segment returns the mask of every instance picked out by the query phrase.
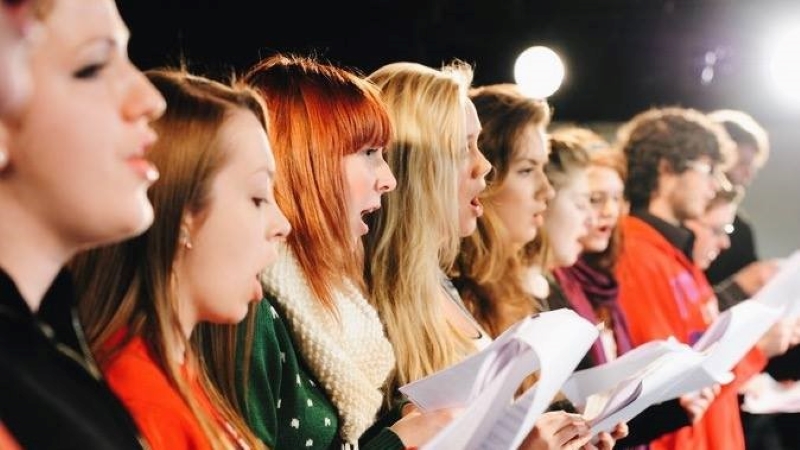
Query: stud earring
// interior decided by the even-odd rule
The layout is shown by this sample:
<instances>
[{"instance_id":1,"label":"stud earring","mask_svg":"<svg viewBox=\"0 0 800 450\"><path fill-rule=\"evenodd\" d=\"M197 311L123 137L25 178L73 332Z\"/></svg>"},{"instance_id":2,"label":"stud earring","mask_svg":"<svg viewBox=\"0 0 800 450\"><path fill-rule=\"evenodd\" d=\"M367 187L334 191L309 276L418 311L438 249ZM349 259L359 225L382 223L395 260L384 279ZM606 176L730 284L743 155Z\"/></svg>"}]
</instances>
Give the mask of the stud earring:
<instances>
[{"instance_id":1,"label":"stud earring","mask_svg":"<svg viewBox=\"0 0 800 450\"><path fill-rule=\"evenodd\" d=\"M187 250L191 250L193 248L189 235L188 231L184 228L181 228L180 241L181 245L183 245Z\"/></svg>"}]
</instances>

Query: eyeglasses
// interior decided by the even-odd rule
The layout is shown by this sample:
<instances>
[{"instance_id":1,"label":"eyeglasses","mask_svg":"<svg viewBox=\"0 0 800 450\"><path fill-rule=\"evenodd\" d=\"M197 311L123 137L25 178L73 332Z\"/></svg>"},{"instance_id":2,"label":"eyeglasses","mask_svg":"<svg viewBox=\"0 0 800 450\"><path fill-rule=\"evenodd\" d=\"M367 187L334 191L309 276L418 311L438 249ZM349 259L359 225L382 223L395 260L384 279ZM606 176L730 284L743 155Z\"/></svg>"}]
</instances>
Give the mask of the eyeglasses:
<instances>
[{"instance_id":1,"label":"eyeglasses","mask_svg":"<svg viewBox=\"0 0 800 450\"><path fill-rule=\"evenodd\" d=\"M717 237L727 236L733 233L734 229L734 224L727 224L717 227L712 226L707 224L702 224Z\"/></svg>"},{"instance_id":2,"label":"eyeglasses","mask_svg":"<svg viewBox=\"0 0 800 450\"><path fill-rule=\"evenodd\" d=\"M689 169L693 170L703 175L710 176L714 176L716 173L715 167L712 164L705 162L695 160L685 162L685 166Z\"/></svg>"}]
</instances>

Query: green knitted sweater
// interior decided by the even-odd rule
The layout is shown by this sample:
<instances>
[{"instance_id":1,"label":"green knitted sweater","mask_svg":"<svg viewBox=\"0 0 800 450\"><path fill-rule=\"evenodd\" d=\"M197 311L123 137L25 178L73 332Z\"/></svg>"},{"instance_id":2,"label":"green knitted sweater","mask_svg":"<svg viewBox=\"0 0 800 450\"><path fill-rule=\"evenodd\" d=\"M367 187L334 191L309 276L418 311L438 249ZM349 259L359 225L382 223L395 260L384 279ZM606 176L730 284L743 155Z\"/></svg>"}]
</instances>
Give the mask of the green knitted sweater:
<instances>
[{"instance_id":1,"label":"green knitted sweater","mask_svg":"<svg viewBox=\"0 0 800 450\"><path fill-rule=\"evenodd\" d=\"M337 432L339 423L336 410L305 364L302 356L297 352L278 303L268 295L259 305L256 311L256 333L253 337L253 344L247 377L246 395L242 395L241 399L246 408L246 419L257 436L272 449L343 449L343 443ZM364 433L374 436L367 442L358 442L361 450L384 449L391 450L404 448L400 439L387 427L376 433ZM243 368L243 351L236 354L238 368ZM244 374L240 371L237 375L240 381L239 386L244 386Z\"/></svg>"}]
</instances>

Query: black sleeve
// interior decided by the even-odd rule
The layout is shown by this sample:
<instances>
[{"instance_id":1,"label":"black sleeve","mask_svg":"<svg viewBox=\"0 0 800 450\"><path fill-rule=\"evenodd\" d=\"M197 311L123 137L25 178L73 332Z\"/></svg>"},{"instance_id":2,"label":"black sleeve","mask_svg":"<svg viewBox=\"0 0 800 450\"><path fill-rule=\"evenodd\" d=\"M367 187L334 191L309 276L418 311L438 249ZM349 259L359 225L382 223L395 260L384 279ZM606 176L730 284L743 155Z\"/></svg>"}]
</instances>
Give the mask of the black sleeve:
<instances>
[{"instance_id":1,"label":"black sleeve","mask_svg":"<svg viewBox=\"0 0 800 450\"><path fill-rule=\"evenodd\" d=\"M734 274L744 267L758 259L754 234L752 228L747 219L738 213L733 222L734 230L729 236L731 243L730 248L723 250L705 272L712 285L718 284Z\"/></svg>"},{"instance_id":2,"label":"black sleeve","mask_svg":"<svg viewBox=\"0 0 800 450\"><path fill-rule=\"evenodd\" d=\"M682 427L690 425L690 420L684 408L680 405L678 400L677 399L650 406L628 422L629 432L628 436L616 442L615 448L627 448L646 444L667 433L672 432Z\"/></svg>"},{"instance_id":3,"label":"black sleeve","mask_svg":"<svg viewBox=\"0 0 800 450\"><path fill-rule=\"evenodd\" d=\"M800 346L791 347L786 353L774 357L769 360L766 370L773 378L780 381L787 380L800 380Z\"/></svg>"},{"instance_id":4,"label":"black sleeve","mask_svg":"<svg viewBox=\"0 0 800 450\"><path fill-rule=\"evenodd\" d=\"M714 286L714 291L718 301L720 311L724 311L749 298L749 297L739 285L731 277Z\"/></svg>"},{"instance_id":5,"label":"black sleeve","mask_svg":"<svg viewBox=\"0 0 800 450\"><path fill-rule=\"evenodd\" d=\"M386 429L402 418L402 409L408 402L405 396L397 392L396 398L392 401L390 406L384 406L378 416L377 421L359 437L359 445L362 449L368 443L376 439L381 435L385 433Z\"/></svg>"}]
</instances>

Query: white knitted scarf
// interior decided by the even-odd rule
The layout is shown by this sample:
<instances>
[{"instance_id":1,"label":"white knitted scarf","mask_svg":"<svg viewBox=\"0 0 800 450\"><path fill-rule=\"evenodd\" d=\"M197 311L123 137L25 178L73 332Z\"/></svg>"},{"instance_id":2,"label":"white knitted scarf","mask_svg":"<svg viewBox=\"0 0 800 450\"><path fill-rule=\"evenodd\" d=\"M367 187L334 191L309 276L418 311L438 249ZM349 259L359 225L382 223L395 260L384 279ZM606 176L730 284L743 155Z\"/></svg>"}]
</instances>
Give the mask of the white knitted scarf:
<instances>
[{"instance_id":1,"label":"white knitted scarf","mask_svg":"<svg viewBox=\"0 0 800 450\"><path fill-rule=\"evenodd\" d=\"M357 447L358 437L375 422L377 413L383 402L381 387L395 364L393 349L386 337L382 324L375 309L371 306L357 287L348 281L344 289L334 293L334 300L338 313L338 319L315 298L305 276L289 247L285 244L280 246L278 261L262 273L261 281L265 291L273 295L284 310L290 331L312 373L322 385L338 412L340 420L340 435L346 443Z\"/></svg>"}]
</instances>

